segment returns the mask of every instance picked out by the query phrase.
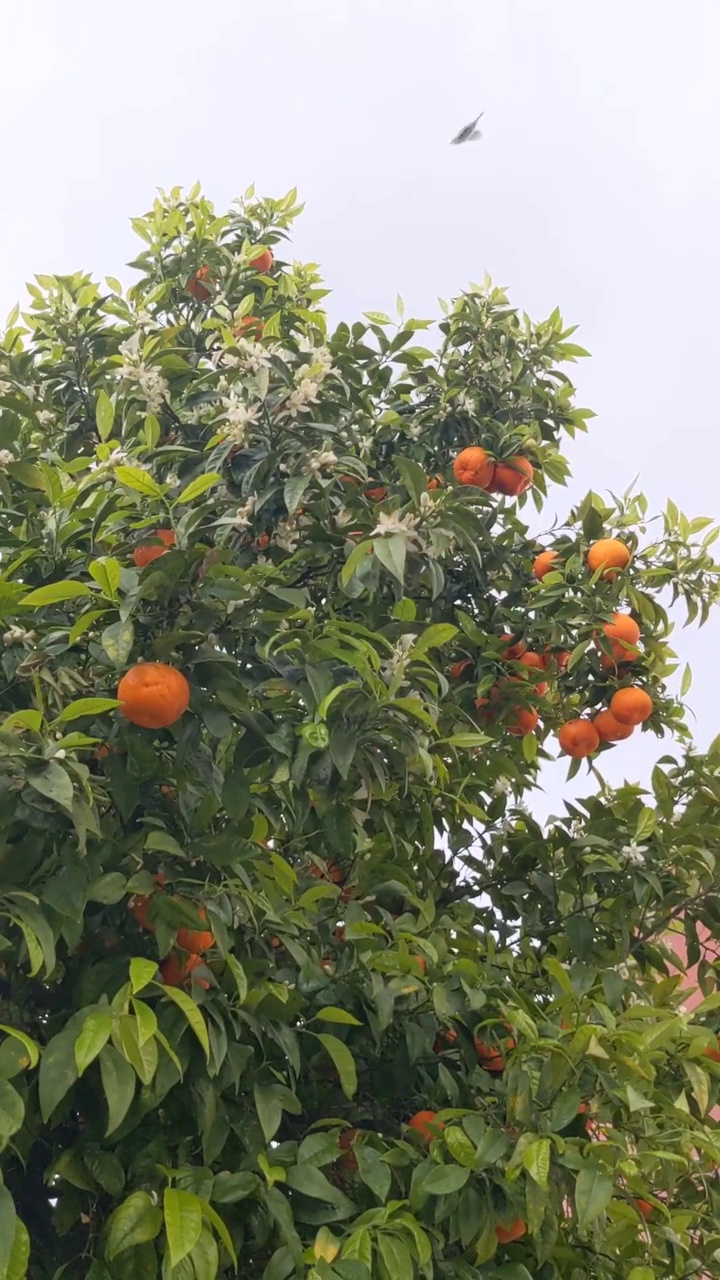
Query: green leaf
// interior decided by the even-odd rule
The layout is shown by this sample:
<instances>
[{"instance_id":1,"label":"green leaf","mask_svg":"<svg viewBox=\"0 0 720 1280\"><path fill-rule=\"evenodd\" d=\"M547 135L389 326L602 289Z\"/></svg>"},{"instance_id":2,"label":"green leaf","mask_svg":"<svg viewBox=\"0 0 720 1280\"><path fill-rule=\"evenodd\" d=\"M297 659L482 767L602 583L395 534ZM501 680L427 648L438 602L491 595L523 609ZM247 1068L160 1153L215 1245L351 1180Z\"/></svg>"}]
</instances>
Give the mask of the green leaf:
<instances>
[{"instance_id":1,"label":"green leaf","mask_svg":"<svg viewBox=\"0 0 720 1280\"><path fill-rule=\"evenodd\" d=\"M91 609L84 613L75 621L70 629L69 636L69 642L72 646L93 626L95 622L105 614L106 609L95 610Z\"/></svg>"},{"instance_id":2,"label":"green leaf","mask_svg":"<svg viewBox=\"0 0 720 1280\"><path fill-rule=\"evenodd\" d=\"M213 1227L233 1262L237 1271L238 1261L234 1245L226 1224L210 1204L203 1200L201 1203L201 1211L203 1216Z\"/></svg>"},{"instance_id":3,"label":"green leaf","mask_svg":"<svg viewBox=\"0 0 720 1280\"><path fill-rule=\"evenodd\" d=\"M404 580L406 557L406 542L404 536L400 534L392 534L388 536L376 537L373 542L373 551L376 558L402 586Z\"/></svg>"},{"instance_id":4,"label":"green leaf","mask_svg":"<svg viewBox=\"0 0 720 1280\"><path fill-rule=\"evenodd\" d=\"M145 988L155 977L157 973L157 965L155 961L136 957L131 960L129 968L132 993L136 994Z\"/></svg>"},{"instance_id":5,"label":"green leaf","mask_svg":"<svg viewBox=\"0 0 720 1280\"><path fill-rule=\"evenodd\" d=\"M111 662L119 668L126 665L134 643L135 635L133 623L129 620L121 620L106 627L103 631L101 637L101 643Z\"/></svg>"},{"instance_id":6,"label":"green leaf","mask_svg":"<svg viewBox=\"0 0 720 1280\"><path fill-rule=\"evenodd\" d=\"M282 1118L282 1105L275 1086L268 1086L257 1083L254 1087L254 1097L257 1114L266 1142L272 1141L280 1125Z\"/></svg>"},{"instance_id":7,"label":"green leaf","mask_svg":"<svg viewBox=\"0 0 720 1280\"><path fill-rule=\"evenodd\" d=\"M284 501L289 515L293 514L299 506L303 496L312 479L310 474L292 475L285 481L283 493Z\"/></svg>"},{"instance_id":8,"label":"green leaf","mask_svg":"<svg viewBox=\"0 0 720 1280\"><path fill-rule=\"evenodd\" d=\"M439 648L450 642L458 634L459 628L451 624L445 623L439 623L430 626L416 639L411 651L411 657L415 658L421 656L431 648Z\"/></svg>"},{"instance_id":9,"label":"green leaf","mask_svg":"<svg viewBox=\"0 0 720 1280\"><path fill-rule=\"evenodd\" d=\"M14 1245L17 1217L13 1199L7 1188L0 1184L0 1280L5 1280L8 1274L9 1264Z\"/></svg>"},{"instance_id":10,"label":"green leaf","mask_svg":"<svg viewBox=\"0 0 720 1280\"><path fill-rule=\"evenodd\" d=\"M22 1098L15 1088L6 1080L0 1078L0 1138L7 1139L17 1132L23 1124L25 1109Z\"/></svg>"},{"instance_id":11,"label":"green leaf","mask_svg":"<svg viewBox=\"0 0 720 1280\"><path fill-rule=\"evenodd\" d=\"M227 954L226 960L236 985L240 1004L244 1003L248 994L248 980L243 967L233 954Z\"/></svg>"},{"instance_id":12,"label":"green leaf","mask_svg":"<svg viewBox=\"0 0 720 1280\"><path fill-rule=\"evenodd\" d=\"M24 1280L27 1274L31 1249L29 1233L21 1218L15 1218L15 1231L4 1280ZM0 1267L0 1277L2 1277L2 1271Z\"/></svg>"},{"instance_id":13,"label":"green leaf","mask_svg":"<svg viewBox=\"0 0 720 1280\"><path fill-rule=\"evenodd\" d=\"M103 714L121 705L118 699L97 697L87 697L75 701L67 705L61 712L54 723L58 724L70 721L86 716L95 716Z\"/></svg>"},{"instance_id":14,"label":"green leaf","mask_svg":"<svg viewBox=\"0 0 720 1280\"><path fill-rule=\"evenodd\" d=\"M126 487L143 496L159 499L164 496L164 488L159 485L148 472L141 468L123 465L114 467L115 478Z\"/></svg>"},{"instance_id":15,"label":"green leaf","mask_svg":"<svg viewBox=\"0 0 720 1280\"><path fill-rule=\"evenodd\" d=\"M527 1146L523 1153L523 1165L534 1181L543 1189L547 1189L550 1169L551 1144L549 1138L540 1138Z\"/></svg>"},{"instance_id":16,"label":"green leaf","mask_svg":"<svg viewBox=\"0 0 720 1280\"><path fill-rule=\"evenodd\" d=\"M65 769L55 761L49 761L41 770L29 772L27 776L27 783L44 796L68 811L72 811L73 795L73 786L71 778Z\"/></svg>"},{"instance_id":17,"label":"green leaf","mask_svg":"<svg viewBox=\"0 0 720 1280\"><path fill-rule=\"evenodd\" d=\"M344 565L340 575L341 586L346 587L360 565L373 551L373 543L369 540L363 540L354 547Z\"/></svg>"},{"instance_id":18,"label":"green leaf","mask_svg":"<svg viewBox=\"0 0 720 1280\"><path fill-rule=\"evenodd\" d=\"M387 1232L380 1232L377 1238L378 1246L384 1269L384 1280L413 1280L414 1268L412 1257L406 1244L398 1237Z\"/></svg>"},{"instance_id":19,"label":"green leaf","mask_svg":"<svg viewBox=\"0 0 720 1280\"><path fill-rule=\"evenodd\" d=\"M101 589L103 595L111 601L116 601L121 578L121 565L114 557L106 556L90 562L88 568L90 574Z\"/></svg>"},{"instance_id":20,"label":"green leaf","mask_svg":"<svg viewBox=\"0 0 720 1280\"><path fill-rule=\"evenodd\" d=\"M113 1213L110 1218L105 1256L111 1261L120 1253L133 1246L152 1241L158 1235L162 1225L163 1217L161 1211L154 1203L150 1195L144 1191L135 1191Z\"/></svg>"},{"instance_id":21,"label":"green leaf","mask_svg":"<svg viewBox=\"0 0 720 1280\"><path fill-rule=\"evenodd\" d=\"M189 1192L175 1188L166 1188L164 1192L163 1205L165 1228L171 1264L175 1267L191 1252L199 1240L202 1228L202 1211L201 1202L197 1196Z\"/></svg>"},{"instance_id":22,"label":"green leaf","mask_svg":"<svg viewBox=\"0 0 720 1280\"><path fill-rule=\"evenodd\" d=\"M82 1076L87 1067L94 1061L106 1044L112 1031L113 1019L109 1012L96 1011L88 1014L74 1047L75 1060L78 1076Z\"/></svg>"},{"instance_id":23,"label":"green leaf","mask_svg":"<svg viewBox=\"0 0 720 1280\"><path fill-rule=\"evenodd\" d=\"M692 671L688 663L686 665L682 675L680 691L680 696L683 697L688 693L692 684Z\"/></svg>"},{"instance_id":24,"label":"green leaf","mask_svg":"<svg viewBox=\"0 0 720 1280\"><path fill-rule=\"evenodd\" d=\"M474 1144L461 1128L456 1125L446 1127L444 1134L445 1143L453 1158L459 1164L469 1168L474 1165L476 1149Z\"/></svg>"},{"instance_id":25,"label":"green leaf","mask_svg":"<svg viewBox=\"0 0 720 1280\"><path fill-rule=\"evenodd\" d=\"M576 1181L575 1192L575 1201L579 1226L586 1226L595 1220L604 1210L612 1197L614 1184L613 1179L596 1164L589 1164L580 1170Z\"/></svg>"},{"instance_id":26,"label":"green leaf","mask_svg":"<svg viewBox=\"0 0 720 1280\"><path fill-rule=\"evenodd\" d=\"M178 988L163 985L162 989L165 996L172 1000L184 1014L190 1027L193 1031L202 1047L206 1057L209 1061L210 1055L210 1048L207 1028L199 1008L188 994Z\"/></svg>"},{"instance_id":27,"label":"green leaf","mask_svg":"<svg viewBox=\"0 0 720 1280\"><path fill-rule=\"evenodd\" d=\"M353 1056L343 1041L332 1035L323 1033L315 1035L331 1057L339 1074L341 1086L347 1098L352 1098L357 1090L357 1072Z\"/></svg>"},{"instance_id":28,"label":"green leaf","mask_svg":"<svg viewBox=\"0 0 720 1280\"><path fill-rule=\"evenodd\" d=\"M318 1199L330 1204L346 1204L346 1198L328 1179L318 1167L306 1162L290 1167L287 1171L287 1185L294 1190L299 1191L304 1195L314 1199Z\"/></svg>"},{"instance_id":29,"label":"green leaf","mask_svg":"<svg viewBox=\"0 0 720 1280\"><path fill-rule=\"evenodd\" d=\"M450 1194L458 1191L464 1187L470 1176L470 1168L454 1165L437 1165L423 1181L423 1190L431 1194L438 1195Z\"/></svg>"},{"instance_id":30,"label":"green leaf","mask_svg":"<svg viewBox=\"0 0 720 1280\"><path fill-rule=\"evenodd\" d=\"M104 390L101 390L96 401L96 424L100 440L104 442L109 439L110 435L112 434L115 412L114 406L110 398Z\"/></svg>"},{"instance_id":31,"label":"green leaf","mask_svg":"<svg viewBox=\"0 0 720 1280\"><path fill-rule=\"evenodd\" d=\"M219 473L208 473L199 476L192 480L174 501L173 506L190 503L206 492L220 481L222 477Z\"/></svg>"},{"instance_id":32,"label":"green leaf","mask_svg":"<svg viewBox=\"0 0 720 1280\"><path fill-rule=\"evenodd\" d=\"M314 1016L316 1019L335 1023L348 1025L361 1026L362 1024L355 1016L345 1010L332 1006L325 1006L319 1010Z\"/></svg>"},{"instance_id":33,"label":"green leaf","mask_svg":"<svg viewBox=\"0 0 720 1280\"><path fill-rule=\"evenodd\" d=\"M255 1193L259 1185L259 1179L254 1173L247 1171L238 1173L222 1172L215 1176L210 1199L216 1203L235 1203Z\"/></svg>"},{"instance_id":34,"label":"green leaf","mask_svg":"<svg viewBox=\"0 0 720 1280\"><path fill-rule=\"evenodd\" d=\"M42 1053L39 1074L39 1099L42 1118L46 1123L78 1077L74 1050L77 1028L74 1020L51 1040ZM74 1015L79 1022L82 1015Z\"/></svg>"},{"instance_id":35,"label":"green leaf","mask_svg":"<svg viewBox=\"0 0 720 1280\"><path fill-rule=\"evenodd\" d=\"M108 1121L106 1137L118 1128L125 1118L134 1098L137 1077L132 1067L112 1045L107 1044L100 1053L100 1065L102 1086L108 1110Z\"/></svg>"},{"instance_id":36,"label":"green leaf","mask_svg":"<svg viewBox=\"0 0 720 1280\"><path fill-rule=\"evenodd\" d=\"M0 1032L1 1032L17 1040L23 1045L27 1052L28 1058L27 1067L35 1067L40 1059L40 1052L36 1043L24 1033L16 1029L4 1024L0 1024Z\"/></svg>"},{"instance_id":37,"label":"green leaf","mask_svg":"<svg viewBox=\"0 0 720 1280\"><path fill-rule=\"evenodd\" d=\"M390 1167L379 1155L375 1150L364 1144L360 1144L355 1147L354 1155L357 1161L359 1175L364 1184L369 1187L381 1202L385 1202L390 1190L392 1178Z\"/></svg>"},{"instance_id":38,"label":"green leaf","mask_svg":"<svg viewBox=\"0 0 720 1280\"><path fill-rule=\"evenodd\" d=\"M691 1086L693 1093L702 1117L706 1114L709 1106L710 1089L708 1075L698 1063L686 1059L682 1064Z\"/></svg>"},{"instance_id":39,"label":"green leaf","mask_svg":"<svg viewBox=\"0 0 720 1280\"><path fill-rule=\"evenodd\" d=\"M90 588L85 584L71 580L63 580L35 589L22 598L20 602L23 607L39 608L48 605L66 601L90 594Z\"/></svg>"},{"instance_id":40,"label":"green leaf","mask_svg":"<svg viewBox=\"0 0 720 1280\"><path fill-rule=\"evenodd\" d=\"M627 1276L627 1280L655 1280L656 1276L656 1272L652 1267L644 1265L632 1267Z\"/></svg>"}]
</instances>

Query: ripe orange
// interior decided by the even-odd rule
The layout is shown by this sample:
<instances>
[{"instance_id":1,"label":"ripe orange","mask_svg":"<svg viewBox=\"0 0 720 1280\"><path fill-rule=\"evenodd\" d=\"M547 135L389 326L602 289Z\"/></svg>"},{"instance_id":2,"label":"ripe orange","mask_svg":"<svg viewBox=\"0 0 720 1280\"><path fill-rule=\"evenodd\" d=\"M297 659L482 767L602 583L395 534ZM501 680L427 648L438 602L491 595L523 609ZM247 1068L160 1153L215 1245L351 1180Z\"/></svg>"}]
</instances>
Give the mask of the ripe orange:
<instances>
[{"instance_id":1,"label":"ripe orange","mask_svg":"<svg viewBox=\"0 0 720 1280\"><path fill-rule=\"evenodd\" d=\"M190 689L187 679L179 670L162 663L136 663L120 680L116 694L122 705L120 710L132 723L147 728L155 729L172 725L185 713L189 705Z\"/></svg>"},{"instance_id":2,"label":"ripe orange","mask_svg":"<svg viewBox=\"0 0 720 1280\"><path fill-rule=\"evenodd\" d=\"M462 450L456 457L453 463L453 472L458 482L462 484L472 485L487 490L492 482L495 469L495 464L488 454L486 450L478 446L471 446Z\"/></svg>"},{"instance_id":3,"label":"ripe orange","mask_svg":"<svg viewBox=\"0 0 720 1280\"><path fill-rule=\"evenodd\" d=\"M270 541L270 537L267 533L263 533L254 541L254 546L259 549L264 549L269 545Z\"/></svg>"},{"instance_id":4,"label":"ripe orange","mask_svg":"<svg viewBox=\"0 0 720 1280\"><path fill-rule=\"evenodd\" d=\"M620 723L610 710L602 710L597 714L592 722L599 736L601 742L614 742L624 740L633 734L634 726Z\"/></svg>"},{"instance_id":5,"label":"ripe orange","mask_svg":"<svg viewBox=\"0 0 720 1280\"><path fill-rule=\"evenodd\" d=\"M601 567L605 566L605 571L602 576L604 580L612 580L619 572L627 567L631 559L631 553L624 543L617 539L601 539L592 544L587 553L587 559L588 567L594 575Z\"/></svg>"},{"instance_id":6,"label":"ripe orange","mask_svg":"<svg viewBox=\"0 0 720 1280\"><path fill-rule=\"evenodd\" d=\"M558 558L558 553L553 550L546 550L537 555L533 563L533 572L535 577L541 581L545 575L552 571L555 566L554 563Z\"/></svg>"},{"instance_id":7,"label":"ripe orange","mask_svg":"<svg viewBox=\"0 0 720 1280\"><path fill-rule=\"evenodd\" d=\"M236 326L232 330L233 336L237 338L245 336L249 333L252 333L259 337L261 336L264 328L264 323L259 317L252 315L246 315L241 318Z\"/></svg>"},{"instance_id":8,"label":"ripe orange","mask_svg":"<svg viewBox=\"0 0 720 1280\"><path fill-rule=\"evenodd\" d=\"M178 987L186 985L195 970L204 963L200 955L194 954L185 957L173 949L160 965L160 971L163 984L167 986ZM205 990L209 990L210 984L208 980L201 977L197 979L199 985Z\"/></svg>"},{"instance_id":9,"label":"ripe orange","mask_svg":"<svg viewBox=\"0 0 720 1280\"><path fill-rule=\"evenodd\" d=\"M437 475L427 479L427 490L431 491L436 490L442 487L442 480L441 476Z\"/></svg>"},{"instance_id":10,"label":"ripe orange","mask_svg":"<svg viewBox=\"0 0 720 1280\"><path fill-rule=\"evenodd\" d=\"M634 726L644 722L651 715L653 708L652 700L645 690L633 687L618 689L612 697L610 703L610 711L620 723Z\"/></svg>"},{"instance_id":11,"label":"ripe orange","mask_svg":"<svg viewBox=\"0 0 720 1280\"><path fill-rule=\"evenodd\" d=\"M496 464L492 481L493 490L509 496L518 496L528 490L532 484L534 475L534 468L527 458L520 455L516 455Z\"/></svg>"},{"instance_id":12,"label":"ripe orange","mask_svg":"<svg viewBox=\"0 0 720 1280\"><path fill-rule=\"evenodd\" d=\"M359 1131L355 1128L350 1128L342 1132L339 1137L338 1144L340 1149L343 1154L338 1161L345 1170L349 1173L353 1173L357 1172L358 1166L357 1158L352 1148Z\"/></svg>"},{"instance_id":13,"label":"ripe orange","mask_svg":"<svg viewBox=\"0 0 720 1280\"><path fill-rule=\"evenodd\" d=\"M445 1127L444 1122L437 1120L437 1112L430 1110L421 1110L411 1117L408 1122L408 1126L416 1131L426 1142L430 1142L436 1135L436 1131L441 1130Z\"/></svg>"},{"instance_id":14,"label":"ripe orange","mask_svg":"<svg viewBox=\"0 0 720 1280\"><path fill-rule=\"evenodd\" d=\"M384 500L387 495L387 486L375 486L365 490L365 496L370 500L374 502L379 502Z\"/></svg>"},{"instance_id":15,"label":"ripe orange","mask_svg":"<svg viewBox=\"0 0 720 1280\"><path fill-rule=\"evenodd\" d=\"M568 665L571 655L569 651L559 650L554 651L550 649L546 649L543 655L544 665L546 669L552 669L553 667L559 672L564 671Z\"/></svg>"},{"instance_id":16,"label":"ripe orange","mask_svg":"<svg viewBox=\"0 0 720 1280\"><path fill-rule=\"evenodd\" d=\"M505 1070L506 1064L505 1052L515 1048L515 1039L508 1040L503 1050L476 1037L474 1043L480 1065L491 1074L500 1074Z\"/></svg>"},{"instance_id":17,"label":"ripe orange","mask_svg":"<svg viewBox=\"0 0 720 1280\"><path fill-rule=\"evenodd\" d=\"M420 954L415 954L412 958L413 962L423 976L425 976L427 971L427 962L426 957Z\"/></svg>"},{"instance_id":18,"label":"ripe orange","mask_svg":"<svg viewBox=\"0 0 720 1280\"><path fill-rule=\"evenodd\" d=\"M582 759L596 751L600 743L600 734L592 722L582 719L576 719L563 724L558 733L558 739L561 750L574 759Z\"/></svg>"},{"instance_id":19,"label":"ripe orange","mask_svg":"<svg viewBox=\"0 0 720 1280\"><path fill-rule=\"evenodd\" d=\"M214 936L211 930L204 930L182 927L177 931L176 940L179 947L188 952L196 954L201 954L211 949L214 944ZM200 909L200 915L203 920L207 920L206 910Z\"/></svg>"},{"instance_id":20,"label":"ripe orange","mask_svg":"<svg viewBox=\"0 0 720 1280\"><path fill-rule=\"evenodd\" d=\"M152 537L160 541L163 545L145 543L135 548L132 554L132 559L136 567L143 568L164 554L168 548L174 546L176 541L174 531L167 529L157 529L152 532Z\"/></svg>"},{"instance_id":21,"label":"ripe orange","mask_svg":"<svg viewBox=\"0 0 720 1280\"><path fill-rule=\"evenodd\" d=\"M206 280L209 276L209 267L203 264L190 278L187 283L187 291L199 301L205 301L210 298L211 292L202 281Z\"/></svg>"},{"instance_id":22,"label":"ripe orange","mask_svg":"<svg viewBox=\"0 0 720 1280\"><path fill-rule=\"evenodd\" d=\"M151 896L135 894L128 901L128 906L132 915L141 928L149 932L155 932L155 925L150 916L150 908ZM166 874L162 871L155 874L154 879L157 889L152 892L162 892L167 879Z\"/></svg>"},{"instance_id":23,"label":"ripe orange","mask_svg":"<svg viewBox=\"0 0 720 1280\"><path fill-rule=\"evenodd\" d=\"M449 671L450 676L454 678L460 678L465 670L469 667L472 667L472 661L468 659L457 661L450 666Z\"/></svg>"},{"instance_id":24,"label":"ripe orange","mask_svg":"<svg viewBox=\"0 0 720 1280\"><path fill-rule=\"evenodd\" d=\"M439 1030L434 1040L433 1049L434 1053L438 1054L444 1051L445 1049L453 1046L457 1040L458 1036L458 1031L454 1028Z\"/></svg>"},{"instance_id":25,"label":"ripe orange","mask_svg":"<svg viewBox=\"0 0 720 1280\"><path fill-rule=\"evenodd\" d=\"M516 736L522 736L533 731L537 726L539 719L539 712L534 708L523 708L521 707L516 710L515 715L513 720L508 722L506 726L508 732Z\"/></svg>"},{"instance_id":26,"label":"ripe orange","mask_svg":"<svg viewBox=\"0 0 720 1280\"><path fill-rule=\"evenodd\" d=\"M640 655L636 646L640 638L640 627L630 615L617 612L613 615L612 620L604 625L603 630L610 643L612 658L603 652L601 660L603 667L611 666L621 663L630 663Z\"/></svg>"},{"instance_id":27,"label":"ripe orange","mask_svg":"<svg viewBox=\"0 0 720 1280\"><path fill-rule=\"evenodd\" d=\"M636 1198L634 1202L636 1207L643 1218L646 1220L650 1217L653 1211L653 1206L646 1200L642 1198Z\"/></svg>"},{"instance_id":28,"label":"ripe orange","mask_svg":"<svg viewBox=\"0 0 720 1280\"><path fill-rule=\"evenodd\" d=\"M509 633L505 633L500 637L504 641L512 641L502 652L502 657L507 660L517 660L526 652L527 648L526 642L522 640L513 641L513 636Z\"/></svg>"},{"instance_id":29,"label":"ripe orange","mask_svg":"<svg viewBox=\"0 0 720 1280\"><path fill-rule=\"evenodd\" d=\"M546 666L543 656L537 653L531 651L527 651L517 659L521 664L533 670L540 670L544 671ZM549 686L545 681L536 683L534 687L539 696L543 696L547 693Z\"/></svg>"},{"instance_id":30,"label":"ripe orange","mask_svg":"<svg viewBox=\"0 0 720 1280\"><path fill-rule=\"evenodd\" d=\"M526 1224L523 1220L518 1218L513 1221L506 1227L499 1224L495 1226L495 1231L496 1237L499 1243L505 1245L513 1242L523 1237L526 1233Z\"/></svg>"},{"instance_id":31,"label":"ripe orange","mask_svg":"<svg viewBox=\"0 0 720 1280\"><path fill-rule=\"evenodd\" d=\"M716 1048L709 1047L703 1050L703 1054L716 1062L720 1063L720 1038L718 1038L718 1047Z\"/></svg>"},{"instance_id":32,"label":"ripe orange","mask_svg":"<svg viewBox=\"0 0 720 1280\"><path fill-rule=\"evenodd\" d=\"M248 265L254 269L259 273L264 274L272 267L274 261L274 257L270 248L266 246L258 246L257 252L249 259Z\"/></svg>"}]
</instances>

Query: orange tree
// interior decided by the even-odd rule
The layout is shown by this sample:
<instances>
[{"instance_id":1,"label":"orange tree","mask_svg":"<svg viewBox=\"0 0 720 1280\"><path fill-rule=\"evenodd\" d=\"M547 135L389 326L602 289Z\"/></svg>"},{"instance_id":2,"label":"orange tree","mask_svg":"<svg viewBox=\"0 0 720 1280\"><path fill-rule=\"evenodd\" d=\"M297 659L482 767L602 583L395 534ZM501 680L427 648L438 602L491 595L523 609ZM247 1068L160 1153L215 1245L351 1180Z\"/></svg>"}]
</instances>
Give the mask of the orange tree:
<instances>
[{"instance_id":1,"label":"orange tree","mask_svg":"<svg viewBox=\"0 0 720 1280\"><path fill-rule=\"evenodd\" d=\"M560 440L587 425L562 366L582 354L557 313L535 326L487 282L446 307L432 350L417 342L430 323L375 313L328 333L316 268L289 263L285 246L296 200L244 200L222 217L196 192L163 196L134 226L142 241L134 284L38 276L26 313L11 315L0 353L2 674L0 696L0 1278L212 1280L217 1275L407 1280L414 1276L536 1278L720 1276L720 1141L712 1115L720 1090L718 971L698 939L718 932L720 753L693 753L680 706L663 684L674 665L664 604L674 600L703 622L719 590L707 520L685 518L671 503L657 525L635 495L608 504L591 492L566 521L536 536L547 488L567 476ZM524 803L544 759L562 750L588 774L588 796L541 826ZM603 784L602 755L645 731L675 738L653 772L652 791ZM704 1000L689 1014L667 939L683 929Z\"/></svg>"}]
</instances>

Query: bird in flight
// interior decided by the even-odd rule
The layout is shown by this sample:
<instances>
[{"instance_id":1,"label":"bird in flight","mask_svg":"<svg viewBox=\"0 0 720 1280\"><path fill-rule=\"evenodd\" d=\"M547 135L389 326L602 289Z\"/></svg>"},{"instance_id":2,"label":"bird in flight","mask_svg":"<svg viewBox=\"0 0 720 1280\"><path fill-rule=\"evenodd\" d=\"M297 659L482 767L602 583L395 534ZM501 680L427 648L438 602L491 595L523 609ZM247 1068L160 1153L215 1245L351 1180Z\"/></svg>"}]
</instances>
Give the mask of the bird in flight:
<instances>
[{"instance_id":1,"label":"bird in flight","mask_svg":"<svg viewBox=\"0 0 720 1280\"><path fill-rule=\"evenodd\" d=\"M481 131L476 127L479 120L485 112L481 112L472 122L464 126L451 140L451 144L455 145L480 139L482 135Z\"/></svg>"}]
</instances>

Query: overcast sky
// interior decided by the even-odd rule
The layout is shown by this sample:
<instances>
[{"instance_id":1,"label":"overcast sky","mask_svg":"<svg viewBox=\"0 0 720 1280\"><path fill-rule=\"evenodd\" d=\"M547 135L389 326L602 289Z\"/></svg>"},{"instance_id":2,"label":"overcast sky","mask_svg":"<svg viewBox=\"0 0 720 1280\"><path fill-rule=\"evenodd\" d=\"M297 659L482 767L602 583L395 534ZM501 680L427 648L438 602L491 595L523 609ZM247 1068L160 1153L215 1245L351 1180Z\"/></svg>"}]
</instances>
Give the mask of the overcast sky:
<instances>
[{"instance_id":1,"label":"overcast sky","mask_svg":"<svg viewBox=\"0 0 720 1280\"><path fill-rule=\"evenodd\" d=\"M5 315L34 272L82 269L128 277L122 266L135 251L128 216L147 210L156 187L199 180L220 209L254 180L260 193L280 196L296 183L307 206L295 237L296 255L323 265L334 320L371 308L392 310L399 291L410 314L434 316L437 296L450 297L486 271L537 319L558 304L594 357L575 370L580 401L598 412L590 435L569 448L574 475L571 491L553 490L552 502L560 513L589 487L620 492L636 477L656 510L671 496L687 514L720 516L719 268L720 0L382 0L275 0L273 7L234 0L125 0L117 6L90 0L27 0L4 7L0 56L0 311ZM720 614L701 633L676 631L676 646L696 675L689 697L701 746L720 730ZM644 777L659 748L654 737L636 735L602 761L606 777ZM483 141L455 149L448 138L482 109ZM549 796L558 801L565 763L548 772Z\"/></svg>"}]
</instances>

